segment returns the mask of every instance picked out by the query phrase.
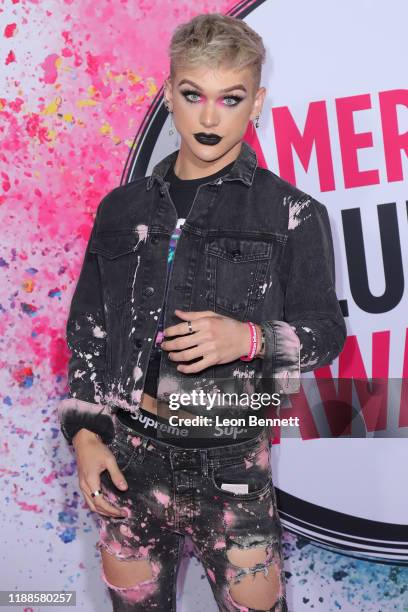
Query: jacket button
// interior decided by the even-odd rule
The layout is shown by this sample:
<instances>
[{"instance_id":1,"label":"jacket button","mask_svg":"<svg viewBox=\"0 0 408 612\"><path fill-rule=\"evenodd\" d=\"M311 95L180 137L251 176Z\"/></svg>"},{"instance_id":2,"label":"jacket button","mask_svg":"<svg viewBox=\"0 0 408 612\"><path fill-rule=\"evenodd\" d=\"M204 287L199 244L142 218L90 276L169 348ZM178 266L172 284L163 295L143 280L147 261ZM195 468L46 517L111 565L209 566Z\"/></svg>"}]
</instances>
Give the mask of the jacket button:
<instances>
[{"instance_id":1,"label":"jacket button","mask_svg":"<svg viewBox=\"0 0 408 612\"><path fill-rule=\"evenodd\" d=\"M139 339L135 341L135 345L137 348L141 348L143 343L142 344L142 340Z\"/></svg>"},{"instance_id":2,"label":"jacket button","mask_svg":"<svg viewBox=\"0 0 408 612\"><path fill-rule=\"evenodd\" d=\"M157 236L153 236L151 240L152 245L153 244L157 244L159 240L159 239Z\"/></svg>"},{"instance_id":3,"label":"jacket button","mask_svg":"<svg viewBox=\"0 0 408 612\"><path fill-rule=\"evenodd\" d=\"M239 249L234 249L236 250L233 250L231 254L235 257L235 256L239 256L241 253Z\"/></svg>"},{"instance_id":4,"label":"jacket button","mask_svg":"<svg viewBox=\"0 0 408 612\"><path fill-rule=\"evenodd\" d=\"M153 295L155 290L154 289L153 287L149 286L145 288L143 292L145 294L143 295L149 296Z\"/></svg>"}]
</instances>

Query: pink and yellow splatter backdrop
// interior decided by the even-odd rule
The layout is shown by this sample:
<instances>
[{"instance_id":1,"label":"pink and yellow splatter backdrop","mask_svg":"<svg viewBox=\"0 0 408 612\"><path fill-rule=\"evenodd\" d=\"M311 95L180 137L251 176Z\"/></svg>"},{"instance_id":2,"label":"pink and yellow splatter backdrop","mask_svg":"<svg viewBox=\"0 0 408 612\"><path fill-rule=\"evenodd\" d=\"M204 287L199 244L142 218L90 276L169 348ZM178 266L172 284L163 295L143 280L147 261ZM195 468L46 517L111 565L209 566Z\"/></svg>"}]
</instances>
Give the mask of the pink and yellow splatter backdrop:
<instances>
[{"instance_id":1,"label":"pink and yellow splatter backdrop","mask_svg":"<svg viewBox=\"0 0 408 612\"><path fill-rule=\"evenodd\" d=\"M52 408L55 401L65 390L67 354L64 324L97 204L108 191L119 184L122 171L137 129L167 74L168 64L166 48L172 31L177 24L202 11L225 11L234 3L222 2L177 4L169 1L153 2L95 2L7 0L0 4L1 49L0 128L1 181L0 190L1 254L1 385L2 403L11 410L2 414L7 427L9 417L22 427L28 422L27 435L32 434L32 420L37 427L42 406ZM42 417L54 421L55 415L47 410Z\"/></svg>"}]
</instances>

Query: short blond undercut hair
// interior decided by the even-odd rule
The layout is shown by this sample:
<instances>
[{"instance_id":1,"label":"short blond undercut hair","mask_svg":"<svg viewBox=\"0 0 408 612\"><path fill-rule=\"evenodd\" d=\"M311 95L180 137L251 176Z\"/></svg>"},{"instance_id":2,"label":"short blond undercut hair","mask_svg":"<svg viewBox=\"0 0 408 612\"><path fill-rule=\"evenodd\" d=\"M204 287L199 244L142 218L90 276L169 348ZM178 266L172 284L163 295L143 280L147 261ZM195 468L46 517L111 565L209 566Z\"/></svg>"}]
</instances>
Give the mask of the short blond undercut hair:
<instances>
[{"instance_id":1,"label":"short blond undercut hair","mask_svg":"<svg viewBox=\"0 0 408 612\"><path fill-rule=\"evenodd\" d=\"M210 68L229 68L239 70L249 68L253 75L255 90L259 88L261 79L262 65L265 60L266 52L261 36L243 21L237 18L219 13L198 14L188 22L180 24L176 27L171 39L169 47L170 65L170 77L173 81L176 69L180 67L198 67L204 65Z\"/></svg>"}]
</instances>

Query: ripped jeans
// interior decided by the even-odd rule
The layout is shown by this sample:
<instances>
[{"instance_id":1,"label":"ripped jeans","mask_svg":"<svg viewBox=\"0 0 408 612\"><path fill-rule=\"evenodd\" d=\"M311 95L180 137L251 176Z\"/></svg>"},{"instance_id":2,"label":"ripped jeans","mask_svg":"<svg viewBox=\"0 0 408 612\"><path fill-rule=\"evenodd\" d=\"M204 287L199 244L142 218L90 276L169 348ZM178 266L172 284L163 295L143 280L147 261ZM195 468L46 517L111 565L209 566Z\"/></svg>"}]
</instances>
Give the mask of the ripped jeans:
<instances>
[{"instance_id":1,"label":"ripped jeans","mask_svg":"<svg viewBox=\"0 0 408 612\"><path fill-rule=\"evenodd\" d=\"M281 543L282 532L271 475L269 430L265 429L256 438L228 446L199 449L180 448L149 437L140 435L119 421L115 414L115 437L109 446L128 483L128 489L122 492L114 486L107 470L101 473L101 488L109 502L126 510L127 518L115 518L98 515L99 529L98 549L102 547L121 560L148 560L151 570L151 577L130 587L117 586L109 582L102 568L101 575L108 588L115 612L131 612L152 610L176 612L176 582L179 560L185 537L191 537L197 555L204 567L219 609L226 612L266 610L272 612L287 612L285 581ZM220 487L241 484L238 494Z\"/></svg>"}]
</instances>

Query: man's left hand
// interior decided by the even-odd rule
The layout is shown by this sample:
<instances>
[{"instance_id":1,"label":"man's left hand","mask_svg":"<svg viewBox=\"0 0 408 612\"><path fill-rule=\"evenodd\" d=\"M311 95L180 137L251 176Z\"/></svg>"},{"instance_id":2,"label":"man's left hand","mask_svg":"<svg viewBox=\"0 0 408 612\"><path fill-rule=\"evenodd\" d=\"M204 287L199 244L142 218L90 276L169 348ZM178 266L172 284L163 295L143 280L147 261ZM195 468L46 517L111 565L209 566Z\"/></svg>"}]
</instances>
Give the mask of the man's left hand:
<instances>
[{"instance_id":1,"label":"man's left hand","mask_svg":"<svg viewBox=\"0 0 408 612\"><path fill-rule=\"evenodd\" d=\"M184 336L168 340L163 340L160 347L168 352L168 357L174 361L188 361L202 357L202 359L192 364L179 364L176 370L186 373L193 373L198 372L212 365L228 363L237 359L243 355L248 353L250 348L250 330L248 324L209 310L205 311L183 311L175 308L175 315L180 318L182 322L166 328L163 332L165 336ZM191 321L193 333L189 333L187 320ZM174 353L170 351L181 351Z\"/></svg>"}]
</instances>

